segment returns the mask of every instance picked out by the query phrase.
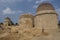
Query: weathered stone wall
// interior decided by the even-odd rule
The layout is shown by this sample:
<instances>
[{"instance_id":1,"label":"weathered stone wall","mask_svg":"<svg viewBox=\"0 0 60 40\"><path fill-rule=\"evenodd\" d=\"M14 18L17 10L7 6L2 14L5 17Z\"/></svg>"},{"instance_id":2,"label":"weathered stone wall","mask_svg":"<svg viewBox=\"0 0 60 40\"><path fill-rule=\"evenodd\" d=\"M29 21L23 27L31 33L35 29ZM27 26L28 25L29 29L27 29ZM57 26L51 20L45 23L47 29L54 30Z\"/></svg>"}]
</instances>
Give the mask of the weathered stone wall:
<instances>
[{"instance_id":1,"label":"weathered stone wall","mask_svg":"<svg viewBox=\"0 0 60 40\"><path fill-rule=\"evenodd\" d=\"M33 15L29 14L22 14L24 15L20 16L19 22L18 22L20 26L23 26L25 28L32 28L33 26Z\"/></svg>"},{"instance_id":2,"label":"weathered stone wall","mask_svg":"<svg viewBox=\"0 0 60 40\"><path fill-rule=\"evenodd\" d=\"M40 28L40 29L44 28L44 31L50 33L52 33L54 29L56 31L57 28L58 30L58 26L57 23L58 25L57 16L56 14L44 14L42 15L38 15L35 17L35 21L33 22L35 22L35 26L36 28Z\"/></svg>"},{"instance_id":3,"label":"weathered stone wall","mask_svg":"<svg viewBox=\"0 0 60 40\"><path fill-rule=\"evenodd\" d=\"M20 22L20 26L24 26L25 28L29 28L33 27L33 20L30 18L21 18Z\"/></svg>"}]
</instances>

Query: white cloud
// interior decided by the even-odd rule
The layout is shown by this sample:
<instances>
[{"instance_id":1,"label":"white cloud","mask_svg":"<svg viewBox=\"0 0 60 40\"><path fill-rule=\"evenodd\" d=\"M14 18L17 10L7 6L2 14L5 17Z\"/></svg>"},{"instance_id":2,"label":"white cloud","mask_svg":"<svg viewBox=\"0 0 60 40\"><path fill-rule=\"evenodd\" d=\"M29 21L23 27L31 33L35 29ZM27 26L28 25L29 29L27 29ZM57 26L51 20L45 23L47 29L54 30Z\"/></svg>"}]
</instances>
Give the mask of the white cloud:
<instances>
[{"instance_id":1,"label":"white cloud","mask_svg":"<svg viewBox=\"0 0 60 40\"><path fill-rule=\"evenodd\" d=\"M36 1L36 4L40 3L40 1Z\"/></svg>"},{"instance_id":2,"label":"white cloud","mask_svg":"<svg viewBox=\"0 0 60 40\"><path fill-rule=\"evenodd\" d=\"M4 15L5 14L14 14L15 12L11 10L13 9L11 9L7 7L7 8L2 11Z\"/></svg>"},{"instance_id":3,"label":"white cloud","mask_svg":"<svg viewBox=\"0 0 60 40\"><path fill-rule=\"evenodd\" d=\"M23 13L23 11L19 10L15 10L15 11L8 7L7 8L2 11L2 12L4 15L7 14L12 14L19 13Z\"/></svg>"}]
</instances>

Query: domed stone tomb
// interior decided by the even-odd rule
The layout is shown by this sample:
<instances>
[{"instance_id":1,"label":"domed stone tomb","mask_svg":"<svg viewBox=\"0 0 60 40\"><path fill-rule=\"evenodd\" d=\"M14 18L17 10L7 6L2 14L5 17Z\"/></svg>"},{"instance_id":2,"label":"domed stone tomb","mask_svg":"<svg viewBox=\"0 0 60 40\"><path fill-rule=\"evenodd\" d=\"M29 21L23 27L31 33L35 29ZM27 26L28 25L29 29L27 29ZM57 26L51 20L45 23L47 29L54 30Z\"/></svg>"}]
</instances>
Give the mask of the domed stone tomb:
<instances>
[{"instance_id":1,"label":"domed stone tomb","mask_svg":"<svg viewBox=\"0 0 60 40\"><path fill-rule=\"evenodd\" d=\"M38 13L36 14L48 13L56 13L55 10L55 8L51 5L53 4L47 3L41 3L38 7L36 11Z\"/></svg>"}]
</instances>

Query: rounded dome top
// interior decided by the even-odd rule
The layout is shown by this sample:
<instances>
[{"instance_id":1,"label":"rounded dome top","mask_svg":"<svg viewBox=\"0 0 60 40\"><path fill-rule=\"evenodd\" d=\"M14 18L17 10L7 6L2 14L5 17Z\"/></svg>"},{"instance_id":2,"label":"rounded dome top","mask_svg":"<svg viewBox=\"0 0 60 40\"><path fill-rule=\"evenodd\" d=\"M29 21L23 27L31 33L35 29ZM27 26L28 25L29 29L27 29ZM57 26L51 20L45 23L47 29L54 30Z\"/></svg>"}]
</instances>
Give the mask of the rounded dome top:
<instances>
[{"instance_id":1,"label":"rounded dome top","mask_svg":"<svg viewBox=\"0 0 60 40\"><path fill-rule=\"evenodd\" d=\"M11 18L7 17L4 19L8 19L11 20L9 19Z\"/></svg>"},{"instance_id":2,"label":"rounded dome top","mask_svg":"<svg viewBox=\"0 0 60 40\"><path fill-rule=\"evenodd\" d=\"M33 18L33 15L31 14L23 14L19 17L22 18Z\"/></svg>"},{"instance_id":3,"label":"rounded dome top","mask_svg":"<svg viewBox=\"0 0 60 40\"><path fill-rule=\"evenodd\" d=\"M38 13L38 11L49 10L55 10L55 8L49 3L42 3L38 6L37 11Z\"/></svg>"},{"instance_id":4,"label":"rounded dome top","mask_svg":"<svg viewBox=\"0 0 60 40\"><path fill-rule=\"evenodd\" d=\"M4 21L10 21L12 20L8 17L6 17Z\"/></svg>"}]
</instances>

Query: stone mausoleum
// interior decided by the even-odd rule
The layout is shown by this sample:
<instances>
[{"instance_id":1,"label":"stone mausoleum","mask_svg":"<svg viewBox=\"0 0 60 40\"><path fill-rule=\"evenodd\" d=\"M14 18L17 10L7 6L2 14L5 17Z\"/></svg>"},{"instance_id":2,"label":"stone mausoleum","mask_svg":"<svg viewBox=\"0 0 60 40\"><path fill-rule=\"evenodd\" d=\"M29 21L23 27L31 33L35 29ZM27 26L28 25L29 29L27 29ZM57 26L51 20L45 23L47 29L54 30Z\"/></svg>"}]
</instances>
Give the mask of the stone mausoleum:
<instances>
[{"instance_id":1,"label":"stone mausoleum","mask_svg":"<svg viewBox=\"0 0 60 40\"><path fill-rule=\"evenodd\" d=\"M25 13L27 14L23 14L19 17L18 22L19 23L14 24L10 18L8 17L6 17L3 23L0 23L0 40L60 40L60 29L58 27L58 15L55 10L55 9L52 4L48 3L42 3L37 7L36 11L36 15L34 16L31 14Z\"/></svg>"}]
</instances>

